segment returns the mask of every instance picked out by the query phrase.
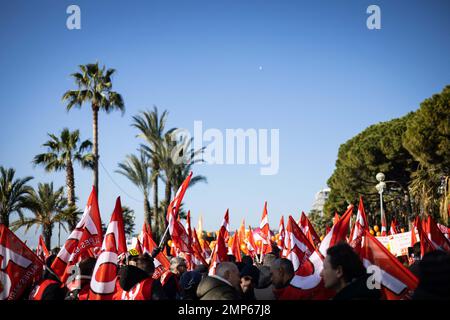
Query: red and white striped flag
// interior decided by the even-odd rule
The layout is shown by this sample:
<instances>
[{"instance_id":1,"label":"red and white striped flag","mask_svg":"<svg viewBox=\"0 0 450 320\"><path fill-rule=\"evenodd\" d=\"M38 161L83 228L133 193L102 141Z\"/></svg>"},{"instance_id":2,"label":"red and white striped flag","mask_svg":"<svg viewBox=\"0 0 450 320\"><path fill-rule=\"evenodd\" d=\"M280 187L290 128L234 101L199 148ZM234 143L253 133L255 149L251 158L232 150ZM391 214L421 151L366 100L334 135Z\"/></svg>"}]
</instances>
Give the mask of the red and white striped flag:
<instances>
[{"instance_id":1,"label":"red and white striped flag","mask_svg":"<svg viewBox=\"0 0 450 320\"><path fill-rule=\"evenodd\" d=\"M36 249L36 254L45 264L45 260L50 256L50 254L45 244L45 242L42 236L43 235L40 235L38 245Z\"/></svg>"},{"instance_id":2,"label":"red and white striped flag","mask_svg":"<svg viewBox=\"0 0 450 320\"><path fill-rule=\"evenodd\" d=\"M127 252L127 248L124 227L122 206L121 205L120 197L118 197L108 226L103 241L101 252L96 262L90 284L89 300L111 300L116 289L116 284L118 269L118 260L119 256Z\"/></svg>"},{"instance_id":3,"label":"red and white striped flag","mask_svg":"<svg viewBox=\"0 0 450 320\"><path fill-rule=\"evenodd\" d=\"M389 235L392 235L400 233L398 231L397 223L396 219L393 219L391 222L390 230L389 231Z\"/></svg>"},{"instance_id":4,"label":"red and white striped flag","mask_svg":"<svg viewBox=\"0 0 450 320\"><path fill-rule=\"evenodd\" d=\"M277 245L282 252L284 248L285 234L284 217L282 214L280 221L279 228L279 234L278 232L279 237L277 243Z\"/></svg>"},{"instance_id":5,"label":"red and white striped flag","mask_svg":"<svg viewBox=\"0 0 450 320\"><path fill-rule=\"evenodd\" d=\"M170 234L177 253L192 253L192 249L189 245L189 238L185 228L177 218L179 210L181 204L185 193L188 187L193 173L191 171L189 175L185 180L179 188L174 198L170 203L168 207L167 218L169 226L169 232Z\"/></svg>"},{"instance_id":6,"label":"red and white striped flag","mask_svg":"<svg viewBox=\"0 0 450 320\"><path fill-rule=\"evenodd\" d=\"M99 211L95 187L93 187L85 209L83 214L75 229L71 233L55 259L51 267L54 272L59 276L62 282L66 281L71 272L71 267L84 258L96 256L96 254L101 247L102 241L101 217Z\"/></svg>"},{"instance_id":7,"label":"red and white striped flag","mask_svg":"<svg viewBox=\"0 0 450 320\"><path fill-rule=\"evenodd\" d=\"M41 278L44 265L38 256L30 249L11 231L4 225L4 224L0 224L0 300L17 300L21 298L24 293L33 283L38 282Z\"/></svg>"},{"instance_id":8,"label":"red and white striped flag","mask_svg":"<svg viewBox=\"0 0 450 320\"><path fill-rule=\"evenodd\" d=\"M218 237L212 255L210 263L209 271L209 275L215 275L216 271L216 268L219 263L226 261L228 261L227 253L227 249L224 236L224 232L220 231L219 232ZM222 231L223 227L221 227Z\"/></svg>"},{"instance_id":9,"label":"red and white striped flag","mask_svg":"<svg viewBox=\"0 0 450 320\"><path fill-rule=\"evenodd\" d=\"M304 212L302 210L301 218L300 216L299 226L301 230L315 247L318 248L320 244L320 238L316 232L312 224Z\"/></svg>"},{"instance_id":10,"label":"red and white striped flag","mask_svg":"<svg viewBox=\"0 0 450 320\"><path fill-rule=\"evenodd\" d=\"M260 226L260 234L262 238L261 242L262 248L262 253L263 255L271 252L272 248L271 247L271 239L269 223L268 219L267 202L266 200L265 203L261 219Z\"/></svg>"},{"instance_id":11,"label":"red and white striped flag","mask_svg":"<svg viewBox=\"0 0 450 320\"><path fill-rule=\"evenodd\" d=\"M363 199L361 196L360 198L357 215L356 220L351 231L349 239L349 245L352 246L357 254L361 249L361 244L362 240L365 230L368 230L368 225L366 216L364 208Z\"/></svg>"},{"instance_id":12,"label":"red and white striped flag","mask_svg":"<svg viewBox=\"0 0 450 320\"><path fill-rule=\"evenodd\" d=\"M426 232L428 236L428 238L432 243L436 249L448 252L450 252L450 242L440 230L433 218L429 215L428 216L426 226Z\"/></svg>"},{"instance_id":13,"label":"red and white striped flag","mask_svg":"<svg viewBox=\"0 0 450 320\"><path fill-rule=\"evenodd\" d=\"M393 300L408 299L412 294L418 284L418 280L403 264L399 262L397 258L393 255L374 237L370 234L368 230L365 230L362 247L360 254L362 260L365 267L370 271L373 269L375 281L379 276L382 291L386 299ZM373 266L379 267L375 269Z\"/></svg>"}]
</instances>

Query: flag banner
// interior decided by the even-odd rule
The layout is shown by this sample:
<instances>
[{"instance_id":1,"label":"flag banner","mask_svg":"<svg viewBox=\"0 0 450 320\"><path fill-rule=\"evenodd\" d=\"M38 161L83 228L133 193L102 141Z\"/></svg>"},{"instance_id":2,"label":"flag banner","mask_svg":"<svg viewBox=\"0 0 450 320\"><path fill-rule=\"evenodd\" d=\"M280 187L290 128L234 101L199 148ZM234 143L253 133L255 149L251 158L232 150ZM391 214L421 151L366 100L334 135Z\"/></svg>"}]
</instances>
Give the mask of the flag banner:
<instances>
[{"instance_id":1,"label":"flag banner","mask_svg":"<svg viewBox=\"0 0 450 320\"><path fill-rule=\"evenodd\" d=\"M374 237L366 230L363 239L362 249L360 253L361 258L365 267L373 269L371 266L377 266L379 270L374 269L373 272L379 272L381 285L386 299L393 300L407 299L411 297L412 293L418 285L418 279L393 255Z\"/></svg>"},{"instance_id":2,"label":"flag banner","mask_svg":"<svg viewBox=\"0 0 450 320\"><path fill-rule=\"evenodd\" d=\"M54 272L59 276L62 282L65 282L71 273L71 267L84 258L94 256L96 255L96 250L101 248L102 240L102 235L101 220L95 188L93 187L84 212L80 220L68 238L58 254L51 267Z\"/></svg>"},{"instance_id":3,"label":"flag banner","mask_svg":"<svg viewBox=\"0 0 450 320\"><path fill-rule=\"evenodd\" d=\"M41 278L43 269L43 261L30 249L11 231L4 225L0 223L0 300L17 300L21 298L25 291L29 289L33 284L38 282Z\"/></svg>"},{"instance_id":4,"label":"flag banner","mask_svg":"<svg viewBox=\"0 0 450 320\"><path fill-rule=\"evenodd\" d=\"M101 252L96 262L90 284L90 289L89 300L112 300L113 294L115 293L118 268L118 258L127 251L126 241L124 227L122 206L121 205L120 197L118 197L115 206L111 219L106 231L101 250Z\"/></svg>"},{"instance_id":5,"label":"flag banner","mask_svg":"<svg viewBox=\"0 0 450 320\"><path fill-rule=\"evenodd\" d=\"M36 255L44 262L50 255L50 254L45 244L45 242L42 236L43 235L40 235L38 245L36 249Z\"/></svg>"},{"instance_id":6,"label":"flag banner","mask_svg":"<svg viewBox=\"0 0 450 320\"><path fill-rule=\"evenodd\" d=\"M399 233L387 236L374 237L382 244L395 256L401 256L408 255L408 248L411 244L411 231L407 232Z\"/></svg>"}]
</instances>

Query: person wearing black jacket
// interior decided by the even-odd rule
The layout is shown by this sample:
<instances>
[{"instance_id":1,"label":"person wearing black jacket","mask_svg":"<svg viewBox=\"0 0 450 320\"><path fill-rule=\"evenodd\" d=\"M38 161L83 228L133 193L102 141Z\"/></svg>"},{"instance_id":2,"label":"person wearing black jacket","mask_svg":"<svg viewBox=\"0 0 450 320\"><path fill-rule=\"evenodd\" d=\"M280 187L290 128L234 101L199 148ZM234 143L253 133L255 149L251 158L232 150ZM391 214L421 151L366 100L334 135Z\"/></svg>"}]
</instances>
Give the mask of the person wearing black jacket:
<instances>
[{"instance_id":1,"label":"person wearing black jacket","mask_svg":"<svg viewBox=\"0 0 450 320\"><path fill-rule=\"evenodd\" d=\"M45 262L43 274L42 279L35 286L29 295L29 300L64 300L66 292L64 287L58 278L51 269L51 266L57 255L50 255Z\"/></svg>"},{"instance_id":2,"label":"person wearing black jacket","mask_svg":"<svg viewBox=\"0 0 450 320\"><path fill-rule=\"evenodd\" d=\"M381 296L381 291L374 286L368 286L368 277L366 270L359 257L347 243L342 242L328 249L326 258L323 264L323 269L320 274L323 279L325 288L335 290L336 294L333 300L379 300Z\"/></svg>"}]
</instances>

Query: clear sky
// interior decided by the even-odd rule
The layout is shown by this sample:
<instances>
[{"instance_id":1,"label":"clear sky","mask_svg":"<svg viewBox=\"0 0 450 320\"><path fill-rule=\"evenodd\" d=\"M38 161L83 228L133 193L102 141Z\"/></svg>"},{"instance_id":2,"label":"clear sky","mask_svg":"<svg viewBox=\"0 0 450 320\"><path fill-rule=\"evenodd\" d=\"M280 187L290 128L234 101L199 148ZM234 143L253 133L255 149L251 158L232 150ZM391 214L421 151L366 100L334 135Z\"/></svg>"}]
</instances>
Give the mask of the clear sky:
<instances>
[{"instance_id":1,"label":"clear sky","mask_svg":"<svg viewBox=\"0 0 450 320\"><path fill-rule=\"evenodd\" d=\"M31 161L35 155L46 150L40 146L47 140L47 133L59 133L63 127L80 130L82 139L92 138L92 117L89 105L67 112L60 96L67 90L75 87L70 75L82 64L98 61L117 70L113 88L124 96L126 113L99 114L100 160L118 187L100 166L100 207L103 220L108 223L117 196L122 196L122 203L135 209L137 230L142 226L142 198L138 189L114 171L127 154L134 153L140 142L130 124L132 115L155 105L170 112L168 126L192 129L195 120L202 120L204 128L280 129L280 167L277 175L261 176L256 165L198 166L193 173L207 176L209 183L196 185L185 194L185 206L192 211L194 225L202 213L205 228L210 230L219 228L225 209L230 208L231 228L238 228L242 217L253 226L259 225L264 200L268 201L270 225L277 228L281 214L299 216L301 210L310 210L316 192L324 187L334 168L339 145L372 124L398 117L418 108L420 102L450 84L450 2L446 0L412 1L277 1L273 0L119 1L2 1L0 5L0 165L15 168L19 177L34 175L33 183L54 181L57 186L64 185L65 172L45 173L41 167L33 168ZM84 208L92 185L92 173L75 166L76 192L79 207ZM375 3L381 7L381 30L370 30L366 27L367 7ZM68 30L66 9L72 3L81 7L81 30ZM37 237L33 230L25 237L34 246Z\"/></svg>"}]
</instances>

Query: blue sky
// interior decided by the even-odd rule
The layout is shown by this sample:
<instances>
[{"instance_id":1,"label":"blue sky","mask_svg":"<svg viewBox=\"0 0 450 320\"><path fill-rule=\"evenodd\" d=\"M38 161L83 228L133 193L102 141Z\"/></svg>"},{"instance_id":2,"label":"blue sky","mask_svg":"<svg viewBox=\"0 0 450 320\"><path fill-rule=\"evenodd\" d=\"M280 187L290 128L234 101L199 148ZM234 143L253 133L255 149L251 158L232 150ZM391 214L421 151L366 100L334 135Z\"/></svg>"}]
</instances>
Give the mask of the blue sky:
<instances>
[{"instance_id":1,"label":"blue sky","mask_svg":"<svg viewBox=\"0 0 450 320\"><path fill-rule=\"evenodd\" d=\"M446 1L249 1L39 1L2 1L0 13L0 106L1 112L0 141L0 165L15 168L18 176L34 175L33 183L54 181L57 186L64 185L64 172L46 174L42 168L32 168L31 159L45 150L40 145L46 141L48 132L57 133L64 127L80 130L83 139L92 138L92 118L89 106L67 112L60 98L65 91L75 87L70 74L76 71L78 65L97 61L117 70L113 88L124 96L126 113L99 114L100 160L120 190L100 166L100 207L103 220L108 222L117 196L122 196L122 203L133 208L137 216L137 230L142 226L142 205L140 192L122 176L114 172L126 154L134 153L140 142L135 136L138 132L130 126L132 116L155 105L170 112L168 125L192 129L195 120L202 120L204 128L280 129L280 167L277 176L261 176L256 165L226 166L199 166L194 171L207 177L209 183L196 185L185 196L186 207L191 209L194 223L202 213L206 230L219 228L225 209L230 208L231 228L237 228L242 218L253 226L258 226L265 199L269 205L269 222L277 228L281 214L299 216L301 210L309 211L316 192L322 188L333 171L339 145L371 124L401 116L418 108L421 101L439 91L450 82L450 3ZM85 206L92 183L92 173L75 167L76 191L80 208ZM381 7L382 30L368 30L366 8L373 3ZM66 9L72 3L81 7L81 30L68 30ZM18 234L33 244L37 237L32 230L28 235Z\"/></svg>"}]
</instances>

